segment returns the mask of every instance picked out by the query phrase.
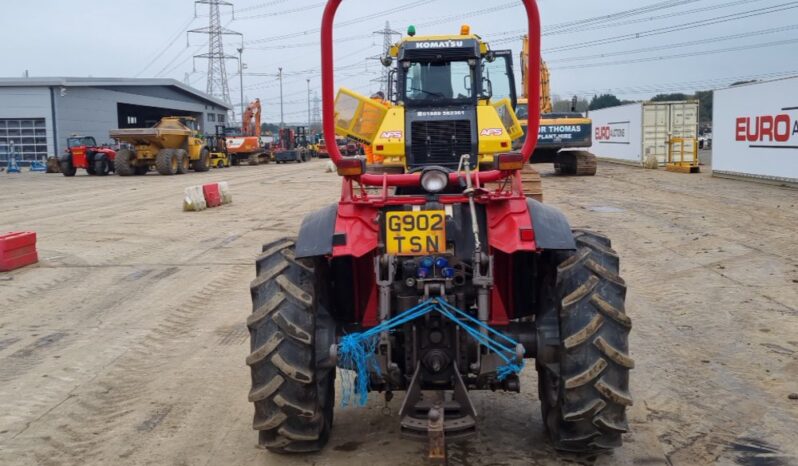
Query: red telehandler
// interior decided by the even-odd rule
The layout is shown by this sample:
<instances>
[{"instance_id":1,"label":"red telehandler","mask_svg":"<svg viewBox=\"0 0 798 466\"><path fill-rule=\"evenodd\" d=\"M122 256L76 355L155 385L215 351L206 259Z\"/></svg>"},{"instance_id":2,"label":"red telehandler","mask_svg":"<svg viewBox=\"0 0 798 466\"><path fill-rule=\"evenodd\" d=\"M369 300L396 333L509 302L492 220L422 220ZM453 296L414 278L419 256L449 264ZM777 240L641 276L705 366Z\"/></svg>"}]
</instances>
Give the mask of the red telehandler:
<instances>
[{"instance_id":1,"label":"red telehandler","mask_svg":"<svg viewBox=\"0 0 798 466\"><path fill-rule=\"evenodd\" d=\"M296 236L267 243L256 260L256 277L251 284L252 312L247 321L251 337L251 352L245 361L251 367L252 386L248 397L255 407L254 424L261 446L278 453L319 451L327 443L333 424L336 369L341 368L342 404L363 404L380 392L389 401L395 392L406 392L398 414L402 435L429 441L428 458L445 462L445 440L465 439L477 431L477 412L467 393L472 390L520 392L523 370L536 369L543 421L555 449L593 455L620 446L627 427L626 410L632 403L629 388L630 359L628 340L631 322L624 309L626 286L619 274L619 259L605 235L573 228L560 210L524 196L520 172L534 150L540 117L537 106L530 107L528 136L519 152L511 152L512 141L523 133L513 112L517 98L512 81L512 54L493 50L466 26L453 35L416 36L414 27L381 60L391 71L396 87L376 133L357 136L393 167L403 167L403 173L368 173L362 157L342 157L335 135L362 127L357 111L371 100L342 88L336 101L333 77L333 21L341 0L328 0L321 26L323 129L327 149L343 182L338 201L305 217ZM540 19L535 0L522 0L527 12L531 58L527 72L530 102L539 101ZM516 429L529 425L530 413L516 411Z\"/></svg>"},{"instance_id":2,"label":"red telehandler","mask_svg":"<svg viewBox=\"0 0 798 466\"><path fill-rule=\"evenodd\" d=\"M99 147L93 136L85 137L73 136L67 139L67 148L64 153L58 157L60 172L65 176L69 177L74 176L79 168L85 169L89 175L95 175L104 176L114 171L114 163L116 155L116 151L112 148L104 145Z\"/></svg>"}]
</instances>

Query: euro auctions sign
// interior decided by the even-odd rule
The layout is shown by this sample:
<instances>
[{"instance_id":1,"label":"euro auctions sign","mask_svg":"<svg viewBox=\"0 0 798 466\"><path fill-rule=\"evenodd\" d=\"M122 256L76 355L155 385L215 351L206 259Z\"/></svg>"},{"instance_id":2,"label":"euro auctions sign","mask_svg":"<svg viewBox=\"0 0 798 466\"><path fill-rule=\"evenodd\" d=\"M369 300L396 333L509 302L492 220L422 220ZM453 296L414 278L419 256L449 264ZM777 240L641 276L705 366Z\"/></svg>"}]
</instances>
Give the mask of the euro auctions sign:
<instances>
[{"instance_id":1,"label":"euro auctions sign","mask_svg":"<svg viewBox=\"0 0 798 466\"><path fill-rule=\"evenodd\" d=\"M749 143L749 147L758 148L771 148L775 149L786 148L798 148L798 107L784 107L779 113L753 116L742 116L736 118L735 127L735 141Z\"/></svg>"},{"instance_id":2,"label":"euro auctions sign","mask_svg":"<svg viewBox=\"0 0 798 466\"><path fill-rule=\"evenodd\" d=\"M712 158L712 170L714 174L743 176L798 183L798 77L737 86L714 91Z\"/></svg>"}]
</instances>

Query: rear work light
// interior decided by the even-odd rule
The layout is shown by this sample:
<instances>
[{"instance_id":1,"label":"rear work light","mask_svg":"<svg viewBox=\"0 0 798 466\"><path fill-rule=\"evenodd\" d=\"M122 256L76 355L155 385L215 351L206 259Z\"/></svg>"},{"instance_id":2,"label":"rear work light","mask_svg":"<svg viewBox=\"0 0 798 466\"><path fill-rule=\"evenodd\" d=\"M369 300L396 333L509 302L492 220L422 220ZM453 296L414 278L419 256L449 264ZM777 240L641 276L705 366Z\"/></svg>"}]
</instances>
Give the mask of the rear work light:
<instances>
[{"instance_id":1,"label":"rear work light","mask_svg":"<svg viewBox=\"0 0 798 466\"><path fill-rule=\"evenodd\" d=\"M498 170L505 171L519 170L523 168L523 163L524 161L522 153L507 153L505 154L501 154L496 157L496 167Z\"/></svg>"},{"instance_id":2,"label":"rear work light","mask_svg":"<svg viewBox=\"0 0 798 466\"><path fill-rule=\"evenodd\" d=\"M359 176L365 173L365 159L354 157L351 158L342 158L337 165L337 171L338 175L343 176Z\"/></svg>"}]
</instances>

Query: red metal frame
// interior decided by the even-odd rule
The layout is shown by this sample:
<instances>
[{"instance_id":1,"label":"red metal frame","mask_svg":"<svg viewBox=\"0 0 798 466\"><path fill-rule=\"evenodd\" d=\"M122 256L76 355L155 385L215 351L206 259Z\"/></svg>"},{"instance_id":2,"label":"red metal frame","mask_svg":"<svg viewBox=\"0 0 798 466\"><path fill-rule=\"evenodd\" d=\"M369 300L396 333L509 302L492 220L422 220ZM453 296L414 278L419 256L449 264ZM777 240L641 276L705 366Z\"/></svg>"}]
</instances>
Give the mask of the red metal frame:
<instances>
[{"instance_id":1,"label":"red metal frame","mask_svg":"<svg viewBox=\"0 0 798 466\"><path fill-rule=\"evenodd\" d=\"M335 142L334 106L335 98L333 40L333 25L336 12L343 0L329 0L325 8L321 28L321 53L322 57L321 70L323 132L330 157L337 166L342 159L342 155ZM527 94L530 102L538 102L540 98L540 14L535 0L521 0L527 11L530 58L527 73L529 77ZM525 162L528 161L536 145L540 119L540 110L538 105L530 105L529 124L526 139L521 150ZM420 181L417 175L403 174L405 175L390 175L387 181L389 186L418 186ZM380 186L385 181L382 175L364 174L359 177L360 182L367 185ZM482 174L485 180L501 177L502 172L492 170Z\"/></svg>"},{"instance_id":2,"label":"red metal frame","mask_svg":"<svg viewBox=\"0 0 798 466\"><path fill-rule=\"evenodd\" d=\"M354 262L356 304L355 316L366 328L377 324L377 302L372 259L379 242L379 212L382 207L401 205L423 205L429 200L424 196L389 196L389 187L420 187L420 173L408 174L368 174L344 177L334 233L345 238L344 244L334 245L331 257L351 257ZM494 325L506 325L514 316L512 312L511 255L519 251L538 251L533 228L523 192L519 170L506 171L491 170L471 172L471 180L477 191L475 202L485 206L488 224L488 244L497 261L494 270L497 280L491 292L492 309L490 323ZM321 30L322 66L321 75L324 143L331 160L339 167L343 157L336 141L334 118L335 86L333 72L333 25L335 13L343 0L329 0L324 11ZM528 20L530 57L540 57L540 16L535 0L521 0L526 8ZM536 145L540 116L539 106L532 105L526 139L521 150L524 162L528 161ZM527 72L530 102L537 102L540 98L540 58L529 60ZM443 204L467 203L469 198L462 194L438 196L437 201ZM496 182L506 180L499 189L486 189L484 184ZM364 186L379 186L383 189L377 194L368 194ZM463 173L451 173L450 183L458 183ZM531 230L531 234L521 236L521 230Z\"/></svg>"}]
</instances>

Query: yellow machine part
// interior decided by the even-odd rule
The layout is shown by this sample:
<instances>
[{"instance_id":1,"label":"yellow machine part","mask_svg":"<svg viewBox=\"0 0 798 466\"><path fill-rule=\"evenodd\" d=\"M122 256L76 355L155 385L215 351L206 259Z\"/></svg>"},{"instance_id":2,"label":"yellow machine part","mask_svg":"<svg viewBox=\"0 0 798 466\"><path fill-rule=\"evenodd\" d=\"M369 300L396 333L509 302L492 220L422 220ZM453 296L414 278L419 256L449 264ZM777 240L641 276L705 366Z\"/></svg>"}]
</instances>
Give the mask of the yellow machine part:
<instances>
[{"instance_id":1,"label":"yellow machine part","mask_svg":"<svg viewBox=\"0 0 798 466\"><path fill-rule=\"evenodd\" d=\"M381 124L388 110L389 106L348 89L342 87L336 96L335 105L335 121L336 133L340 136L346 136L365 144L372 144L376 137Z\"/></svg>"},{"instance_id":2,"label":"yellow machine part","mask_svg":"<svg viewBox=\"0 0 798 466\"><path fill-rule=\"evenodd\" d=\"M496 112L508 134L511 140L515 140L523 136L523 129L512 106L512 102L509 98L505 98L491 104L495 108Z\"/></svg>"},{"instance_id":3,"label":"yellow machine part","mask_svg":"<svg viewBox=\"0 0 798 466\"><path fill-rule=\"evenodd\" d=\"M388 111L380 126L372 145L375 154L384 157L384 165L391 166L405 166L404 158L405 152L405 111L403 107L392 107Z\"/></svg>"},{"instance_id":4,"label":"yellow machine part","mask_svg":"<svg viewBox=\"0 0 798 466\"><path fill-rule=\"evenodd\" d=\"M553 109L550 88L550 74L546 63L541 58L540 67L540 109L541 113L552 113ZM525 101L529 98L527 94L528 86L528 78L526 74L528 68L529 54L529 45L528 36L525 35L522 42L521 62L522 78L522 95Z\"/></svg>"},{"instance_id":5,"label":"yellow machine part","mask_svg":"<svg viewBox=\"0 0 798 466\"><path fill-rule=\"evenodd\" d=\"M507 152L511 150L511 143L513 138L500 117L496 107L489 105L479 105L477 108L477 121L478 123L477 132L479 140L478 151L480 155L491 155L503 152ZM520 124L517 130L520 131ZM517 119L515 123L517 126Z\"/></svg>"}]
</instances>

